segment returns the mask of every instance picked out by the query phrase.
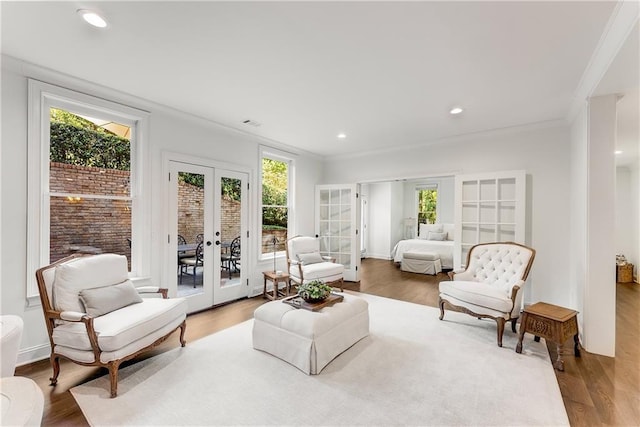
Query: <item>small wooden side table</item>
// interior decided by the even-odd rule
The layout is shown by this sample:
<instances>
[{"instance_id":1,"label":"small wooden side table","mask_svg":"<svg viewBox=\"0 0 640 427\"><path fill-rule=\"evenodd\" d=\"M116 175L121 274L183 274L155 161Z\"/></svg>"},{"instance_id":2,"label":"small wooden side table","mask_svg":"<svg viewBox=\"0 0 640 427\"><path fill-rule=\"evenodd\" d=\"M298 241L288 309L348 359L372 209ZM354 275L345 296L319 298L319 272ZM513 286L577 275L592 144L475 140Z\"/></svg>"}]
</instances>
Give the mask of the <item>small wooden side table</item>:
<instances>
[{"instance_id":1,"label":"small wooden side table","mask_svg":"<svg viewBox=\"0 0 640 427\"><path fill-rule=\"evenodd\" d=\"M280 293L278 284L283 281L285 284L284 291L281 296L288 296L290 292L290 285L289 274L284 272L277 273L273 271L264 271L263 273L264 279L263 296L271 300L277 300ZM267 280L269 280L273 283L273 287L272 296L267 291Z\"/></svg>"},{"instance_id":2,"label":"small wooden side table","mask_svg":"<svg viewBox=\"0 0 640 427\"><path fill-rule=\"evenodd\" d=\"M563 345L571 335L574 339L574 356L580 357L579 341L577 317L577 311L555 305L542 302L539 302L524 309L521 320L518 343L516 347L516 353L522 353L522 343L525 331L535 335L535 341L540 341L540 336L557 344L557 359L553 366L560 371L564 371L564 362L562 359L562 351Z\"/></svg>"}]
</instances>

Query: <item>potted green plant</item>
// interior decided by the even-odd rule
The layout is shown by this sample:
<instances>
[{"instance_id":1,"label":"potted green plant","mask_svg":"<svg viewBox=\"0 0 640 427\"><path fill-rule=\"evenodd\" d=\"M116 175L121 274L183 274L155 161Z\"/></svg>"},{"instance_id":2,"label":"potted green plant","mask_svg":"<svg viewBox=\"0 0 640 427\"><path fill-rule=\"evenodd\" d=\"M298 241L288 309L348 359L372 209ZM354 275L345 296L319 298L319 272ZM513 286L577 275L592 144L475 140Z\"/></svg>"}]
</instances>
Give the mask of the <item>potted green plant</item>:
<instances>
[{"instance_id":1,"label":"potted green plant","mask_svg":"<svg viewBox=\"0 0 640 427\"><path fill-rule=\"evenodd\" d=\"M322 301L328 297L332 291L332 287L326 284L320 280L314 280L303 284L299 286L298 291L298 295L306 301L309 302L318 302Z\"/></svg>"}]
</instances>

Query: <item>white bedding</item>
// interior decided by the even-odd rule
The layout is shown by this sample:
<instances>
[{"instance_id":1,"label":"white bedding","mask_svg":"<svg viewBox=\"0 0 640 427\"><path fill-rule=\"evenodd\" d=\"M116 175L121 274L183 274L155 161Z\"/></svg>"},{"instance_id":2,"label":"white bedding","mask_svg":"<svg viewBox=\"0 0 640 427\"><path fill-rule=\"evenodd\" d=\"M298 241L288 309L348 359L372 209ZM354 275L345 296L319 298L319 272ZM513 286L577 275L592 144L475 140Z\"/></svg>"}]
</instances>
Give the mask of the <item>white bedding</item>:
<instances>
[{"instance_id":1,"label":"white bedding","mask_svg":"<svg viewBox=\"0 0 640 427\"><path fill-rule=\"evenodd\" d=\"M439 241L419 239L410 239L406 240L402 240L397 243L392 252L392 255L394 262L401 262L404 252L432 252L440 255L441 264L443 269L453 269L453 241Z\"/></svg>"}]
</instances>

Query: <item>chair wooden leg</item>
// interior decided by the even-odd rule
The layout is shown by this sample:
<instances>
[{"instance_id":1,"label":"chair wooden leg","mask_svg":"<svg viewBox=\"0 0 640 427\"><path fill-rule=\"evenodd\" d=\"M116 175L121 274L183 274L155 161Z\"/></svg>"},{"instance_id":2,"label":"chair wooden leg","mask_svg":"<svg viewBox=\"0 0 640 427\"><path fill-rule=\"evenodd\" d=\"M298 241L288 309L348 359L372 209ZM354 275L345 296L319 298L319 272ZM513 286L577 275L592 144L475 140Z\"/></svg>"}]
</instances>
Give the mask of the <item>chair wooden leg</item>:
<instances>
[{"instance_id":1,"label":"chair wooden leg","mask_svg":"<svg viewBox=\"0 0 640 427\"><path fill-rule=\"evenodd\" d=\"M60 371L60 366L59 357L52 354L50 357L50 361L52 368L53 372L53 376L50 379L50 385L54 387L57 383L57 379L59 375Z\"/></svg>"},{"instance_id":2,"label":"chair wooden leg","mask_svg":"<svg viewBox=\"0 0 640 427\"><path fill-rule=\"evenodd\" d=\"M340 291L343 292L344 290L343 288L344 284L344 280L342 277L340 280Z\"/></svg>"},{"instance_id":3,"label":"chair wooden leg","mask_svg":"<svg viewBox=\"0 0 640 427\"><path fill-rule=\"evenodd\" d=\"M443 320L444 316L445 313L444 308L445 301L441 298L439 298L439 303L440 313L439 320Z\"/></svg>"},{"instance_id":4,"label":"chair wooden leg","mask_svg":"<svg viewBox=\"0 0 640 427\"><path fill-rule=\"evenodd\" d=\"M180 326L181 331L180 334L180 339L181 347L185 347L186 343L185 339L184 339L186 328L186 320L182 322L182 323Z\"/></svg>"},{"instance_id":5,"label":"chair wooden leg","mask_svg":"<svg viewBox=\"0 0 640 427\"><path fill-rule=\"evenodd\" d=\"M511 326L512 332L517 333L516 326L518 318L514 318L512 319L511 320Z\"/></svg>"},{"instance_id":6,"label":"chair wooden leg","mask_svg":"<svg viewBox=\"0 0 640 427\"><path fill-rule=\"evenodd\" d=\"M112 361L108 363L109 374L110 378L110 397L114 399L117 395L117 390L118 372L120 361L116 360L117 361Z\"/></svg>"},{"instance_id":7,"label":"chair wooden leg","mask_svg":"<svg viewBox=\"0 0 640 427\"><path fill-rule=\"evenodd\" d=\"M498 318L496 319L497 327L497 338L498 346L502 348L502 340L506 322L507 321L503 318Z\"/></svg>"}]
</instances>

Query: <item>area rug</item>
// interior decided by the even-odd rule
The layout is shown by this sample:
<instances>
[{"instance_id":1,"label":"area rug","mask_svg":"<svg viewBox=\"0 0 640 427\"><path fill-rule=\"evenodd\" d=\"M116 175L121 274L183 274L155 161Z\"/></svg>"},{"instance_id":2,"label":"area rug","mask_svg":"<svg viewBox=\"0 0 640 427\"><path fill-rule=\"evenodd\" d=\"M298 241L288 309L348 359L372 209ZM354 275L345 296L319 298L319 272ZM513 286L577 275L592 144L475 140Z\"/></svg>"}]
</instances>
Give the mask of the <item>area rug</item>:
<instances>
[{"instance_id":1,"label":"area rug","mask_svg":"<svg viewBox=\"0 0 640 427\"><path fill-rule=\"evenodd\" d=\"M505 332L503 348L496 346L496 322L479 320L464 314L447 312L444 322L438 319L439 311L435 308L357 293L370 303L370 335L340 355L318 375L308 376L291 365L273 356L253 349L251 341L252 320L127 367L120 372L118 398L110 399L108 375L73 388L71 392L91 425L360 425L517 426L570 425L544 342L537 342L527 335L522 355L514 351L518 337L509 330Z\"/></svg>"}]
</instances>

